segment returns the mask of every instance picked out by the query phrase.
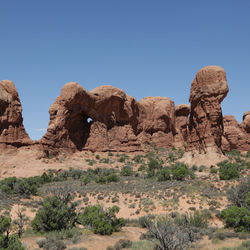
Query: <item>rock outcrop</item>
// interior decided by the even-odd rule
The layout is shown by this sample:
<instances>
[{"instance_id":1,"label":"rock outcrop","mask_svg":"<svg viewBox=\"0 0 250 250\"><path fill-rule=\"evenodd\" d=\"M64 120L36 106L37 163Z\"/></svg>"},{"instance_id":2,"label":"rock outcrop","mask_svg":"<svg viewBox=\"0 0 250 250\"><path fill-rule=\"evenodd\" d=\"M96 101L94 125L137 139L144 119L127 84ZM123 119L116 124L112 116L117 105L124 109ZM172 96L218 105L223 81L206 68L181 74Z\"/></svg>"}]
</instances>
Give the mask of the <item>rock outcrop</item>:
<instances>
[{"instance_id":1,"label":"rock outcrop","mask_svg":"<svg viewBox=\"0 0 250 250\"><path fill-rule=\"evenodd\" d=\"M222 112L220 104L226 96L228 92L228 86L224 69L218 66L208 66L198 71L193 81L191 86L191 90L189 100L191 104L191 110L189 119L188 130L187 147L187 151L196 152L203 154L209 151L213 151L221 154L221 143L223 132L223 119Z\"/></svg>"},{"instance_id":2,"label":"rock outcrop","mask_svg":"<svg viewBox=\"0 0 250 250\"><path fill-rule=\"evenodd\" d=\"M191 161L194 154L205 154L209 152L220 154L224 150L229 151L233 149L244 151L250 150L250 110L243 115L243 121L240 125L233 116L227 116L223 118L220 104L228 93L228 87L225 70L217 66L208 66L198 71L192 83L189 100L192 105L183 104L176 106L173 101L166 97L147 97L139 101L125 93L120 89L110 86L103 86L87 91L76 82L71 82L64 85L61 92L49 109L50 121L46 133L41 140L34 142L30 140L23 126L22 109L19 97L13 82L5 80L0 82L0 146L10 145L16 147L35 144L42 149L45 154L56 154L62 150L71 151L83 150L100 151L143 151L148 145L167 148L185 148Z\"/></svg>"},{"instance_id":3,"label":"rock outcrop","mask_svg":"<svg viewBox=\"0 0 250 250\"><path fill-rule=\"evenodd\" d=\"M243 121L240 125L237 120L236 120L234 116L226 116L223 118L224 130L222 141L222 149L225 151L239 150L242 151L249 151L250 149L250 135L248 131L247 133L247 126L250 126L249 121L248 123L246 119L247 117L246 112L243 117Z\"/></svg>"},{"instance_id":4,"label":"rock outcrop","mask_svg":"<svg viewBox=\"0 0 250 250\"><path fill-rule=\"evenodd\" d=\"M29 137L24 128L23 123L22 112L22 108L18 93L14 84L14 83L8 80L4 80L0 82L0 147L12 146L17 147L30 144L32 142Z\"/></svg>"},{"instance_id":5,"label":"rock outcrop","mask_svg":"<svg viewBox=\"0 0 250 250\"><path fill-rule=\"evenodd\" d=\"M245 132L249 134L250 132L250 111L248 111L244 113L243 117L243 121L241 125L242 127L245 131Z\"/></svg>"},{"instance_id":6,"label":"rock outcrop","mask_svg":"<svg viewBox=\"0 0 250 250\"><path fill-rule=\"evenodd\" d=\"M184 148L185 145L187 140L187 135L188 129L187 127L188 123L188 118L190 114L190 106L186 104L182 104L175 107L175 126L176 132L174 146L178 148Z\"/></svg>"},{"instance_id":7,"label":"rock outcrop","mask_svg":"<svg viewBox=\"0 0 250 250\"><path fill-rule=\"evenodd\" d=\"M46 133L39 143L49 148L63 148L73 150L81 150L83 149L96 151L105 151L109 150L118 151L131 151L142 150L145 143L152 143L158 146L172 146L175 132L175 111L174 102L168 98L158 97L147 97L138 102L134 98L127 95L121 90L110 86L102 86L88 92L76 82L72 82L67 84L63 87L60 95L55 101L49 110L50 116L50 122Z\"/></svg>"}]
</instances>

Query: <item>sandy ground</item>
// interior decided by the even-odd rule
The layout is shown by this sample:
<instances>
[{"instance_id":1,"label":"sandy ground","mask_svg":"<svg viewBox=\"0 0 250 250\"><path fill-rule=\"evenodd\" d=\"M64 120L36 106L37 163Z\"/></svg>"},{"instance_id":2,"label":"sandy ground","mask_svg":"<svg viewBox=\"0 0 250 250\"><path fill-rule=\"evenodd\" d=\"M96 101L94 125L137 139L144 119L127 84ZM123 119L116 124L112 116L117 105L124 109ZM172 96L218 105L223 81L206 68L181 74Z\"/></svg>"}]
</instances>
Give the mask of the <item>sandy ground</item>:
<instances>
[{"instance_id":1,"label":"sandy ground","mask_svg":"<svg viewBox=\"0 0 250 250\"><path fill-rule=\"evenodd\" d=\"M39 151L35 149L24 148L18 151L9 150L9 151L0 152L0 179L12 176L21 177L28 177L42 174L50 169L57 171L66 170L70 168L75 168L85 170L91 167L85 159L91 159L96 160L96 154L103 158L114 158L116 161L112 164L105 164L97 163L98 167L110 167L114 168L116 166L121 167L125 163L118 163L116 157L109 157L107 153L78 152L70 156L64 155L63 154L56 158L50 159L41 159L39 156ZM185 195L180 195L178 203L173 202L171 198L168 200L158 200L153 197L148 197L147 194L141 194L140 199L149 198L152 202L148 207L139 207L138 198L132 194L116 193L118 200L114 204L108 196L101 200L96 199L98 195L86 194L89 199L88 204L95 204L99 203L106 207L110 207L117 204L121 209L117 217L132 218L137 218L144 215L150 214L164 214L177 211L182 214L185 213L190 213L195 210L210 208L207 203L195 197L189 197ZM101 250L113 245L120 239L129 239L133 241L138 241L141 234L146 230L134 227L124 227L121 232L116 233L110 236L101 236L92 234L83 235L80 243L73 245L69 247L87 247L88 249ZM225 159L224 156L210 160L202 156L196 159L187 154L181 159L191 165L196 164L197 166L204 165L208 165L208 171L200 172L196 172L197 178L202 179L213 178L209 173L209 167L217 162ZM199 244L202 247L199 249L217 249L223 247L232 247L240 245L241 241L235 238L213 243L205 237ZM11 208L11 217L17 220L17 212L21 211L28 217L30 222L34 217L37 209L27 207L23 207L16 204ZM37 241L39 237L30 236L22 239L27 249L34 249L38 248ZM210 220L210 224L219 228L223 228L223 223L215 217ZM223 198L218 201L220 204L220 210L224 208L228 205L227 199ZM221 181L217 183L213 182L215 186L222 186L226 183ZM129 155L130 159L136 154L125 154ZM32 199L41 199L38 197L32 197Z\"/></svg>"}]
</instances>

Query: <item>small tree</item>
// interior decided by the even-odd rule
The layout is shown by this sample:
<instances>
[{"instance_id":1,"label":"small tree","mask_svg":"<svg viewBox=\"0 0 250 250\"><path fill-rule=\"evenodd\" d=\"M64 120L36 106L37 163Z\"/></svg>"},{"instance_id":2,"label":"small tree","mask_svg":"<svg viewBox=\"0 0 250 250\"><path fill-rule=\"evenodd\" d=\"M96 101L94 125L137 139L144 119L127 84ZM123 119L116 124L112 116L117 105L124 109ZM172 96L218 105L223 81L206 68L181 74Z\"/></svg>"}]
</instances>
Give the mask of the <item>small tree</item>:
<instances>
[{"instance_id":1,"label":"small tree","mask_svg":"<svg viewBox=\"0 0 250 250\"><path fill-rule=\"evenodd\" d=\"M11 223L11 218L8 216L2 216L4 215L0 216L0 249L15 250L25 250L25 249L22 245L22 244L16 235L10 235Z\"/></svg>"},{"instance_id":2,"label":"small tree","mask_svg":"<svg viewBox=\"0 0 250 250\"><path fill-rule=\"evenodd\" d=\"M231 227L235 229L235 231L239 232L243 231L248 232L250 231L250 211L247 209L243 207L240 208L240 207L233 206L226 209L222 210L221 215L226 227Z\"/></svg>"},{"instance_id":3,"label":"small tree","mask_svg":"<svg viewBox=\"0 0 250 250\"><path fill-rule=\"evenodd\" d=\"M176 164L178 165L174 166L174 168L172 172L173 176L173 179L178 180L183 180L189 173L189 171L187 167L184 163L180 163L182 164Z\"/></svg>"},{"instance_id":4,"label":"small tree","mask_svg":"<svg viewBox=\"0 0 250 250\"><path fill-rule=\"evenodd\" d=\"M223 162L218 164L220 167L219 171L219 175L221 180L231 180L229 179L239 178L239 171L237 167L237 164L225 161Z\"/></svg>"},{"instance_id":5,"label":"small tree","mask_svg":"<svg viewBox=\"0 0 250 250\"><path fill-rule=\"evenodd\" d=\"M60 230L69 228L73 227L76 222L76 216L77 218L76 209L77 203L72 202L73 197L69 194L65 194L65 195L61 197L57 196L52 196L45 199L41 208L37 212L31 224L34 230L44 232L56 230Z\"/></svg>"},{"instance_id":6,"label":"small tree","mask_svg":"<svg viewBox=\"0 0 250 250\"><path fill-rule=\"evenodd\" d=\"M114 206L105 210L104 209L101 205L96 205L92 206L87 206L82 213L79 214L78 218L78 222L83 225L93 230L94 233L104 235L110 235L114 232L119 230L123 225L124 223L124 219L122 218L117 218L116 215L119 211L119 207L118 206Z\"/></svg>"}]
</instances>

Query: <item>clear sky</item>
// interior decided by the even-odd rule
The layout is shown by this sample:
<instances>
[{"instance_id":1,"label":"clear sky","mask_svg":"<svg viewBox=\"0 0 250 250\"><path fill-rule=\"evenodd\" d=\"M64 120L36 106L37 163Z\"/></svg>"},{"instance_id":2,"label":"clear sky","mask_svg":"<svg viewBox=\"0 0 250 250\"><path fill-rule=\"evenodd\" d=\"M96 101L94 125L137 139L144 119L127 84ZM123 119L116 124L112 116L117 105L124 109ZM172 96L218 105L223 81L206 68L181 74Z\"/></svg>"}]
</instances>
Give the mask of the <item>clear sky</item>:
<instances>
[{"instance_id":1,"label":"clear sky","mask_svg":"<svg viewBox=\"0 0 250 250\"><path fill-rule=\"evenodd\" d=\"M173 99L176 105L188 102L190 87L192 80L199 69L207 65L220 65L226 70L230 92L222 104L224 115L234 115L241 123L243 113L250 109L250 0L244 0L133 0L12 0L0 0L0 80L7 79L14 81L20 96L23 108L24 125L31 138L38 139L42 137L49 122L49 108L59 94L63 85L70 81L75 81L82 85L85 89L90 90L100 85L112 85L121 89L138 100L147 96L164 96Z\"/></svg>"}]
</instances>

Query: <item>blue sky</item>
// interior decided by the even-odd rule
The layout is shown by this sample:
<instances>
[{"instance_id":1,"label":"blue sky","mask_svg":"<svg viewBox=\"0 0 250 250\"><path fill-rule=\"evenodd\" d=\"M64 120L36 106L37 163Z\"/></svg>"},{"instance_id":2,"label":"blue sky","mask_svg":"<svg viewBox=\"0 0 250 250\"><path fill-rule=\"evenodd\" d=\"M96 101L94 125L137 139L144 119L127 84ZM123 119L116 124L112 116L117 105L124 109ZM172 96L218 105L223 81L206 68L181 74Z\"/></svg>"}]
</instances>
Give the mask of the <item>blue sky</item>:
<instances>
[{"instance_id":1,"label":"blue sky","mask_svg":"<svg viewBox=\"0 0 250 250\"><path fill-rule=\"evenodd\" d=\"M23 108L24 125L31 138L38 139L42 137L49 122L49 108L59 94L63 85L70 81L75 81L82 85L85 89L90 90L100 85L112 85L121 89L138 100L147 96L164 96L173 99L176 105L183 103L188 103L189 92L191 83L197 71L207 65L220 65L226 70L230 92L222 104L224 115L233 115L241 122L243 113L250 109L250 5L250 0L212 0L208 1L198 0L94 0L42 0L38 1L30 0L0 0L0 80L7 79L14 81L19 93Z\"/></svg>"}]
</instances>

